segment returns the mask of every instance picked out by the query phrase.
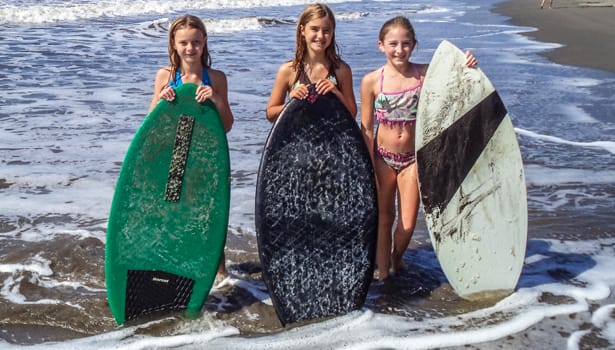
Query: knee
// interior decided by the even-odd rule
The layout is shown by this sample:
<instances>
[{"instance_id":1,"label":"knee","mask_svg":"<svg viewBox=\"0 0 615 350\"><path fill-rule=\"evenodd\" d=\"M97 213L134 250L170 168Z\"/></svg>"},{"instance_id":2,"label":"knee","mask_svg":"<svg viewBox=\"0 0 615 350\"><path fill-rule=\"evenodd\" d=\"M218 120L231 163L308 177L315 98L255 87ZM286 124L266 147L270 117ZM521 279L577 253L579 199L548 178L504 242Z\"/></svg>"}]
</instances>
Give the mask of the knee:
<instances>
[{"instance_id":1,"label":"knee","mask_svg":"<svg viewBox=\"0 0 615 350\"><path fill-rule=\"evenodd\" d=\"M388 227L392 227L395 221L395 211L393 210L381 209L379 211L379 215L378 219L379 225L385 226Z\"/></svg>"},{"instance_id":2,"label":"knee","mask_svg":"<svg viewBox=\"0 0 615 350\"><path fill-rule=\"evenodd\" d=\"M415 219L413 220L401 220L398 224L397 230L404 234L412 234L415 228L416 224L416 220Z\"/></svg>"}]
</instances>

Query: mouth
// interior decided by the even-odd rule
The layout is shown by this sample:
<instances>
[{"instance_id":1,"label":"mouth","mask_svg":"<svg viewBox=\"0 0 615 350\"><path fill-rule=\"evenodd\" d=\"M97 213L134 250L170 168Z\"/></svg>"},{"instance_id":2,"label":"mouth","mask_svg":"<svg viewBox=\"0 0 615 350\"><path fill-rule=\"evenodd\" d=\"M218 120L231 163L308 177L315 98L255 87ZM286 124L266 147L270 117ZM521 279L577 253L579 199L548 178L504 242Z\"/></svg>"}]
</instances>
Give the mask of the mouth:
<instances>
[{"instance_id":1,"label":"mouth","mask_svg":"<svg viewBox=\"0 0 615 350\"><path fill-rule=\"evenodd\" d=\"M319 47L324 47L326 46L326 42L318 40L314 40L316 41L313 41L313 44Z\"/></svg>"},{"instance_id":2,"label":"mouth","mask_svg":"<svg viewBox=\"0 0 615 350\"><path fill-rule=\"evenodd\" d=\"M402 61L403 60L407 60L407 56L405 55L393 55L392 57L393 59Z\"/></svg>"}]
</instances>

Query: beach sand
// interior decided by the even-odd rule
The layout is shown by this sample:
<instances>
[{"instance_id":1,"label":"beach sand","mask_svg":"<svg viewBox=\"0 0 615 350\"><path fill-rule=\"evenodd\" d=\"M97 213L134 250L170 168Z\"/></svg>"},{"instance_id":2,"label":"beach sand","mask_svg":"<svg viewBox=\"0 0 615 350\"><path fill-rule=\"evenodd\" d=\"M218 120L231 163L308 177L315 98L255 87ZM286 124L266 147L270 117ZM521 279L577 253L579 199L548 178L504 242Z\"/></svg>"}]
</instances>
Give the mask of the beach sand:
<instances>
[{"instance_id":1,"label":"beach sand","mask_svg":"<svg viewBox=\"0 0 615 350\"><path fill-rule=\"evenodd\" d=\"M499 4L494 8L493 12L511 17L510 23L539 29L524 34L543 42L559 43L565 46L548 52L543 55L552 61L561 64L588 67L615 72L615 0L553 0L553 8L549 8L549 0L545 2L544 9L540 9L540 0L511 0Z\"/></svg>"}]
</instances>

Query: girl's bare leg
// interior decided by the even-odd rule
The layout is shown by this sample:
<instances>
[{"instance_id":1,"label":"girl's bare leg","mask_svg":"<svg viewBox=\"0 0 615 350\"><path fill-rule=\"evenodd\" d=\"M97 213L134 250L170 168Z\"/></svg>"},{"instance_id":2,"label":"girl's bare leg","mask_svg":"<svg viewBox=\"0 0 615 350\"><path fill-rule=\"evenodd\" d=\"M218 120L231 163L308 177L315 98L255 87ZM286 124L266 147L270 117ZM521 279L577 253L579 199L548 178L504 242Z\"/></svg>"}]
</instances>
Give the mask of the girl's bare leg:
<instances>
[{"instance_id":1,"label":"girl's bare leg","mask_svg":"<svg viewBox=\"0 0 615 350\"><path fill-rule=\"evenodd\" d=\"M404 269L405 265L403 261L403 256L409 245L415 228L420 201L418 187L418 180L416 162L401 171L397 177L398 199L398 224L395 231L393 247L391 255L391 268L393 273Z\"/></svg>"},{"instance_id":2,"label":"girl's bare leg","mask_svg":"<svg viewBox=\"0 0 615 350\"><path fill-rule=\"evenodd\" d=\"M391 233L392 227L395 220L395 213L396 179L397 175L395 171L388 166L380 157L376 156L375 165L376 175L378 186L378 232L376 258L378 277L379 280L384 280L388 278L389 274L392 240Z\"/></svg>"}]
</instances>

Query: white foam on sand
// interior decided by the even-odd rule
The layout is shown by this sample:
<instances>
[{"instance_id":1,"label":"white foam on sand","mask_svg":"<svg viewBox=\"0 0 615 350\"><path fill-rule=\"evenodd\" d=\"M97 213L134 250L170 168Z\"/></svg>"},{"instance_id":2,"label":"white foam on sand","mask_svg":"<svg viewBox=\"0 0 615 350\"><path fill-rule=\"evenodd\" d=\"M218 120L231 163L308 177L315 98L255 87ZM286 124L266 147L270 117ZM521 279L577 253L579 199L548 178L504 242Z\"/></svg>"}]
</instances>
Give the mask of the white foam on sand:
<instances>
[{"instance_id":1,"label":"white foam on sand","mask_svg":"<svg viewBox=\"0 0 615 350\"><path fill-rule=\"evenodd\" d=\"M493 306L460 315L417 319L376 313L365 309L340 317L259 337L242 337L237 329L211 320L205 315L198 320L188 321L172 335L157 337L140 334L139 330L151 324L123 328L104 334L58 343L49 343L32 346L14 346L15 348L44 349L76 348L85 349L158 349L172 347L184 349L321 349L325 348L355 350L391 348L396 349L427 349L451 346L460 346L500 340L523 331L545 319L563 315L589 313L594 330L611 340L615 323L612 315L615 305L609 304L596 308L591 304L608 298L615 283L613 247L615 243L615 238L591 241L530 240L526 265L518 290ZM577 349L587 331L580 329L562 341L570 349ZM260 293L262 286L247 284L234 277L226 282ZM548 273L554 269L567 270L568 281L557 281ZM566 302L549 302L545 295L551 295L555 300L565 298ZM262 302L267 299L255 294Z\"/></svg>"},{"instance_id":2,"label":"white foam on sand","mask_svg":"<svg viewBox=\"0 0 615 350\"><path fill-rule=\"evenodd\" d=\"M92 292L105 292L105 289L93 288L76 281L60 281L55 279L55 274L51 267L51 261L37 255L21 263L16 263L0 264L0 274L7 274L6 278L1 282L0 294L3 298L15 304L61 304L70 306L81 309L80 305L68 303L64 300L43 298L43 299L30 300L22 293L20 289L22 282L26 281L31 284L47 289L61 288L82 289Z\"/></svg>"}]
</instances>

